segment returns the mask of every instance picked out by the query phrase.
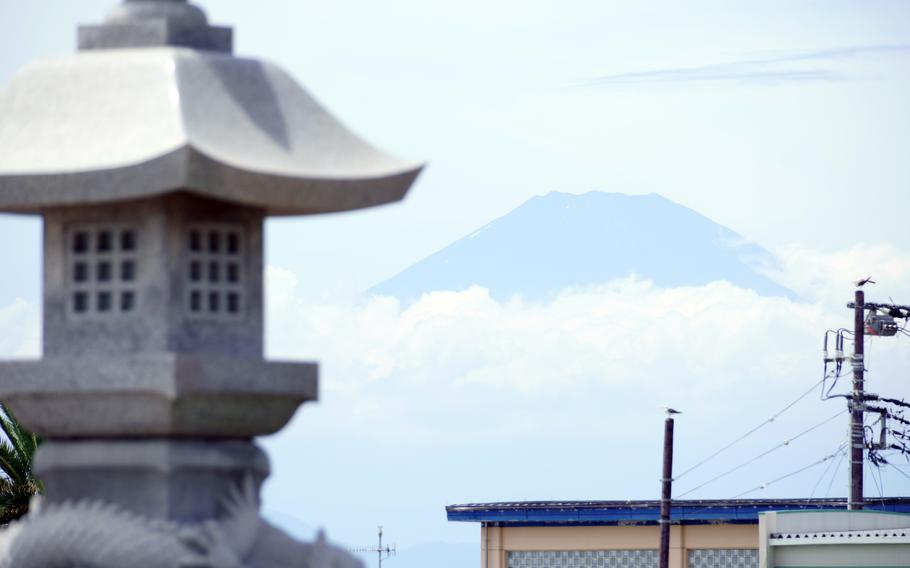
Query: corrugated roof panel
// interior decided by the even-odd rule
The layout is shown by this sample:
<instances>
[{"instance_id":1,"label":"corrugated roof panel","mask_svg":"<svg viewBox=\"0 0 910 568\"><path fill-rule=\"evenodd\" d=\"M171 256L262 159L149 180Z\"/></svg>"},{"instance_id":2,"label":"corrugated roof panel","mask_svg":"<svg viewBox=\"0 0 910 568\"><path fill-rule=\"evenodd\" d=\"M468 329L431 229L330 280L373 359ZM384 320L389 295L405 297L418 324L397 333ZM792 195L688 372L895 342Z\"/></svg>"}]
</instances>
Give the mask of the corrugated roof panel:
<instances>
[{"instance_id":1,"label":"corrugated roof panel","mask_svg":"<svg viewBox=\"0 0 910 568\"><path fill-rule=\"evenodd\" d=\"M612 525L625 523L646 524L656 524L660 514L660 503L656 501L603 501L517 502L451 505L446 508L448 521L495 523L508 526ZM674 501L671 511L671 520L685 524L722 523L757 523L759 512L774 511L844 509L847 503L842 499L767 499L763 500L710 500ZM892 497L867 503L866 508L871 510L910 513L910 497Z\"/></svg>"}]
</instances>

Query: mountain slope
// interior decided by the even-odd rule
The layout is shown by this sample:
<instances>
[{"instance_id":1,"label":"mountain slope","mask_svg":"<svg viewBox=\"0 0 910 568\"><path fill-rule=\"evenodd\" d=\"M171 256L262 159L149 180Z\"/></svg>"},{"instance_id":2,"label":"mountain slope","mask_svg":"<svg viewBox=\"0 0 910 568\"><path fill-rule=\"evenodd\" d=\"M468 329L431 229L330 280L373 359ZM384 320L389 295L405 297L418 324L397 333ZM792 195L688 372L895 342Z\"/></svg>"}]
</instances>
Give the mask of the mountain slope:
<instances>
[{"instance_id":1,"label":"mountain slope","mask_svg":"<svg viewBox=\"0 0 910 568\"><path fill-rule=\"evenodd\" d=\"M699 285L722 279L765 296L783 296L793 298L795 294L759 273L755 268L775 265L775 258L759 246L747 243L737 234L690 209L654 194L636 196L614 193L592 192L581 195L554 192L542 197L535 197L509 213L372 288L369 292L409 300L434 290L461 290L476 284L488 288L492 296L502 299L518 294L531 299L544 298L566 287L596 284L635 274L662 287Z\"/></svg>"}]
</instances>

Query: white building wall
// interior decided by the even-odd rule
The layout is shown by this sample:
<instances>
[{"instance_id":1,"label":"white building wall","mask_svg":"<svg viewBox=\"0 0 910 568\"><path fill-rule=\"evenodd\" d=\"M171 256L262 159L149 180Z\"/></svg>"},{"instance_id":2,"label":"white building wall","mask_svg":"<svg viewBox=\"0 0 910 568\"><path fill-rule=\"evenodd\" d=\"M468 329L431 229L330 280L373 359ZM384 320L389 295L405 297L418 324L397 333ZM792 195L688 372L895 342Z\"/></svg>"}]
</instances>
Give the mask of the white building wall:
<instances>
[{"instance_id":1,"label":"white building wall","mask_svg":"<svg viewBox=\"0 0 910 568\"><path fill-rule=\"evenodd\" d=\"M910 515L859 510L855 511L836 511L776 512L762 513L759 517L759 568L765 568L868 568L910 568Z\"/></svg>"}]
</instances>

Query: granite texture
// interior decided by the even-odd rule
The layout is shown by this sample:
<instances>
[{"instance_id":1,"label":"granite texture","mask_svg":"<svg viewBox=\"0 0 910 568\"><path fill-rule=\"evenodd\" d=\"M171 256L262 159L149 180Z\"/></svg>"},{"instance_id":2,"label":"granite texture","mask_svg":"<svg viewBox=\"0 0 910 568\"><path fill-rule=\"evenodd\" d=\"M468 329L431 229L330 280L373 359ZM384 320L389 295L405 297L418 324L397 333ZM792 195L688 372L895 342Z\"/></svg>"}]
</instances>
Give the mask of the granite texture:
<instances>
[{"instance_id":1,"label":"granite texture","mask_svg":"<svg viewBox=\"0 0 910 568\"><path fill-rule=\"evenodd\" d=\"M144 440L126 442L52 441L40 448L36 467L46 484L47 496L33 503L29 515L5 528L0 535L0 568L266 568L362 568L362 564L346 551L327 543L322 532L313 543L298 542L259 517L260 485L269 468L263 453L251 443L233 442Z\"/></svg>"},{"instance_id":2,"label":"granite texture","mask_svg":"<svg viewBox=\"0 0 910 568\"><path fill-rule=\"evenodd\" d=\"M257 496L262 483L269 473L269 463L265 453L252 442L236 441L210 441L150 439L125 441L81 440L51 440L41 446L36 456L35 471L45 484L44 504L56 504L83 499L107 503L133 513L156 519L187 523L222 517L226 514L223 501L231 488L241 486L245 478L251 479Z\"/></svg>"},{"instance_id":3,"label":"granite texture","mask_svg":"<svg viewBox=\"0 0 910 568\"><path fill-rule=\"evenodd\" d=\"M0 211L33 213L60 206L110 202L157 196L183 190L202 196L260 208L268 215L291 215L352 210L402 200L423 166L393 157L365 143L323 109L321 105L280 68L268 63L214 52L171 47L92 50L27 66L0 94Z\"/></svg>"},{"instance_id":4,"label":"granite texture","mask_svg":"<svg viewBox=\"0 0 910 568\"><path fill-rule=\"evenodd\" d=\"M131 0L115 6L102 24L80 26L78 38L79 49L83 50L163 46L167 45L230 53L233 48L233 33L231 28L209 25L207 16L202 9L184 0Z\"/></svg>"},{"instance_id":5,"label":"granite texture","mask_svg":"<svg viewBox=\"0 0 910 568\"><path fill-rule=\"evenodd\" d=\"M113 204L62 208L47 211L44 216L44 356L49 359L93 355L99 357L141 353L186 353L243 356L263 359L263 212L259 209L234 206L177 192L165 197ZM101 314L90 303L85 313L73 313L73 295L81 291L94 295L97 291L133 292L131 310L125 313L116 306ZM192 291L229 290L237 295L236 313L191 312L189 302ZM219 253L208 254L208 230L222 228L238 235L237 252L225 257L226 242L217 242ZM123 231L131 231L134 238L129 251L123 251L118 239ZM119 272L125 259L133 263L130 279L124 283ZM76 233L83 233L89 242L83 243L87 251L74 251ZM114 242L99 248L96 238L106 229ZM97 282L100 263L110 264L106 282ZM77 263L85 266L84 283L74 282ZM191 232L199 231L199 251L190 250ZM228 283L228 268L234 268L234 283ZM198 272L196 282L190 272L195 261ZM208 274L213 261L218 274ZM217 282L209 282L214 275Z\"/></svg>"},{"instance_id":6,"label":"granite texture","mask_svg":"<svg viewBox=\"0 0 910 568\"><path fill-rule=\"evenodd\" d=\"M0 568L181 568L358 568L361 563L320 536L314 543L299 543L260 518L258 494L269 463L251 439L281 430L302 403L317 399L318 367L315 363L273 362L263 360L263 223L268 216L345 211L402 200L423 166L380 152L350 132L283 71L269 63L231 56L232 30L210 25L203 11L185 0L125 0L99 25L80 29L80 54L29 65L0 92L0 212L38 213L44 217L44 359L0 363L0 397L26 426L45 437L34 466L46 489L46 503L0 535Z\"/></svg>"},{"instance_id":7,"label":"granite texture","mask_svg":"<svg viewBox=\"0 0 910 568\"><path fill-rule=\"evenodd\" d=\"M132 356L67 358L0 363L0 400L6 401L22 422L31 429L46 437L76 437L187 436L219 438L246 438L274 433L288 422L302 403L317 399L318 367L315 363L285 363L258 361L254 359L180 354L141 354Z\"/></svg>"},{"instance_id":8,"label":"granite texture","mask_svg":"<svg viewBox=\"0 0 910 568\"><path fill-rule=\"evenodd\" d=\"M44 212L44 360L0 363L0 400L7 401L23 422L38 433L48 437L195 436L246 438L274 433L286 424L301 403L317 399L318 367L315 363L267 362L263 360L263 213L261 209L231 205L179 192L156 198L114 204L59 208Z\"/></svg>"},{"instance_id":9,"label":"granite texture","mask_svg":"<svg viewBox=\"0 0 910 568\"><path fill-rule=\"evenodd\" d=\"M103 24L80 26L78 33L78 45L80 50L112 49L134 47L175 46L229 53L233 51L233 33L230 27L210 26L204 12L198 7L182 0L160 1L149 1L140 0L122 3L111 10Z\"/></svg>"}]
</instances>

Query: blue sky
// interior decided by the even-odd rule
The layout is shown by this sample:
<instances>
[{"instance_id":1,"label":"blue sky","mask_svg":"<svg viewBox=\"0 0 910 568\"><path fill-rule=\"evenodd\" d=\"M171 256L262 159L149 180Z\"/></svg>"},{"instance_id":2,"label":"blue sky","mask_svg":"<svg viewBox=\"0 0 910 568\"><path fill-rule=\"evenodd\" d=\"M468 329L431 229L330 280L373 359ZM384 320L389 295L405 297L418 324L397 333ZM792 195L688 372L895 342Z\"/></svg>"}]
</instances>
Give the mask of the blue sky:
<instances>
[{"instance_id":1,"label":"blue sky","mask_svg":"<svg viewBox=\"0 0 910 568\"><path fill-rule=\"evenodd\" d=\"M225 0L208 7L212 20L236 25L238 53L271 59L283 65L352 128L383 148L431 164L405 204L336 218L273 222L271 256L277 264L307 271L314 264L321 268L304 282L312 293L328 288L349 293L362 290L536 195L553 190L580 192L596 189L634 193L657 192L686 205L770 248L799 241L829 250L855 242L842 227L855 195L879 208L907 209L910 204L903 150L910 137L910 120L904 104L910 78L907 64L907 5L903 2L695 2L691 3L571 1L557 8L551 2L459 2L457 7L413 0L255 3ZM0 82L31 59L72 50L75 24L100 19L112 0L47 1L0 4L2 20L17 23L6 32L0 64ZM910 234L884 214L868 237L910 246Z\"/></svg>"},{"instance_id":2,"label":"blue sky","mask_svg":"<svg viewBox=\"0 0 910 568\"><path fill-rule=\"evenodd\" d=\"M648 2L467 0L455 4L412 0L272 2L222 0L205 4L213 21L236 26L238 52L280 63L355 131L389 151L430 164L404 203L352 214L270 222L268 229L269 301L297 317L268 316L270 354L324 360L325 401L301 412L289 430L268 442L277 472L266 491L267 507L292 513L350 542L370 541L379 520L399 543L475 540L477 527L447 525L441 515L446 502L492 499L649 497L657 488L643 481L656 469L657 409L641 418L618 411L630 397L640 404L676 394L695 407L734 391L755 400L754 417L774 410L769 387L799 394L809 368L816 375L820 329L838 323L850 280L870 272L882 282L876 294L908 298L910 235L903 212L910 210L910 111L910 4L899 1ZM379 300L363 300L357 294L537 195L553 191L658 192L713 219L782 256L787 283L813 300L807 305L780 304L733 289L714 287L707 306L693 292L657 290L633 279L546 306L502 306L477 291L451 291L410 309ZM0 21L6 22L0 53L0 86L28 61L73 50L75 24L100 20L112 0L1 1ZM605 302L628 316L622 297L655 302L657 314L674 322L651 333L659 347L706 325L723 325L724 306L749 304L733 338L691 346L690 353L642 352L634 369L623 353L574 340L580 336L613 339L597 321L583 321L578 302ZM38 287L38 223L0 216L0 255L17 276L0 280L0 315L26 325L0 329L0 347L5 355L35 351ZM691 447L707 451L738 414L732 408L704 408L704 417L690 419ZM502 340L500 354L477 353L468 328ZM506 339L520 334L532 346L561 345L542 360ZM907 372L887 360L908 354L893 346L882 346L882 371ZM791 428L823 420L831 405L807 410ZM765 466L767 474L797 466L799 455ZM751 479L700 496L727 497ZM895 476L889 487L908 495L910 485ZM575 372L566 372L564 354L573 353ZM430 355L452 350L447 365ZM432 328L414 324L423 317L440 324ZM636 434L605 436L620 427ZM886 384L905 392L906 381ZM452 318L455 305L469 315ZM565 371L569 382L550 381ZM601 396L606 410L591 406ZM601 370L611 381L593 380Z\"/></svg>"}]
</instances>

